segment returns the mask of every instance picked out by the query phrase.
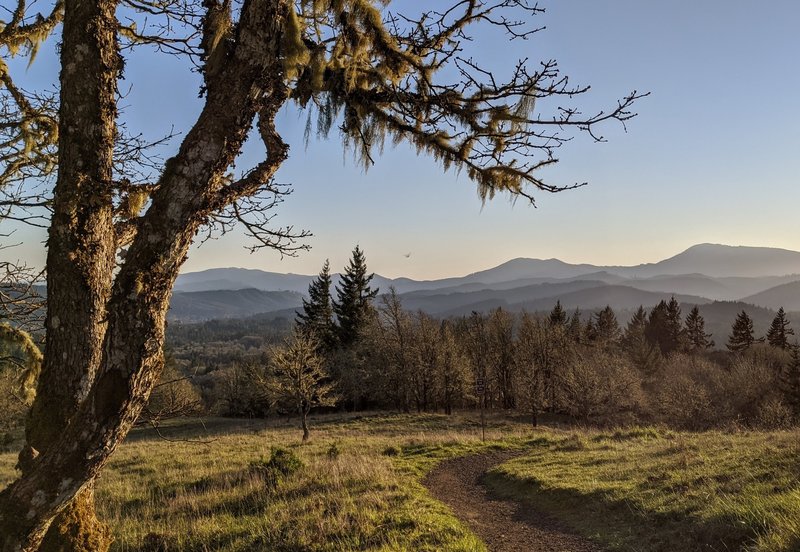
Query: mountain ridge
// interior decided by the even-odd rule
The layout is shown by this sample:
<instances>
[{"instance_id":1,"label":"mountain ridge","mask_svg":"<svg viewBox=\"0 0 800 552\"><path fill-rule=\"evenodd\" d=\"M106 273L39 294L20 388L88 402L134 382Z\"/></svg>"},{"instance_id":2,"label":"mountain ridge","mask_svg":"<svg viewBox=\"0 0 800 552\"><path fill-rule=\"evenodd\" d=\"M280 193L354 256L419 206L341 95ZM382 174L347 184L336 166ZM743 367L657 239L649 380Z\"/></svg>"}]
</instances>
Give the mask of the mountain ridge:
<instances>
[{"instance_id":1,"label":"mountain ridge","mask_svg":"<svg viewBox=\"0 0 800 552\"><path fill-rule=\"evenodd\" d=\"M391 279L376 274L372 285L385 293L392 285L402 297L407 308L447 316L472 308L491 308L496 307L536 309L562 299L572 306L589 309L604 306L603 300L615 308L629 308L638 301L646 302L675 295L685 302L703 304L715 301L741 301L773 308L776 303L785 302L788 310L800 310L800 300L795 300L794 290L800 297L800 252L777 248L707 244L693 246L678 254L658 262L629 266L599 266L588 264L572 264L556 259L531 259L520 257L491 268L466 275L435 280L415 280L404 277ZM269 272L256 269L216 268L181 275L176 284L177 305L171 312L171 318L203 319L254 314L256 309L275 305L275 311L297 307L315 275ZM194 313L188 303L186 293L202 293ZM255 290L276 294L269 297L255 294ZM252 290L238 295L221 292ZM333 274L334 286L341 275ZM239 298L250 293L251 301ZM241 312L226 302L238 304Z\"/></svg>"}]
</instances>

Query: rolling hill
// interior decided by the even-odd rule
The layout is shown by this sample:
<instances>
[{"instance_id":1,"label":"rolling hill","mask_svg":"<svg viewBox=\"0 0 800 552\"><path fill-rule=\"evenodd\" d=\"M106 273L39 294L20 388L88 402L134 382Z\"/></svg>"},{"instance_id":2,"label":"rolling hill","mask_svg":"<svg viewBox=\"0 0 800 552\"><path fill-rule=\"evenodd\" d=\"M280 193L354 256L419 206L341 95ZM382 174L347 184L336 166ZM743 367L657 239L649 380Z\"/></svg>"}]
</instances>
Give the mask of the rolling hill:
<instances>
[{"instance_id":1,"label":"rolling hill","mask_svg":"<svg viewBox=\"0 0 800 552\"><path fill-rule=\"evenodd\" d=\"M438 316L452 316L501 306L513 310L549 310L557 299L568 308L590 310L608 305L620 310L652 305L672 295L687 304L707 305L717 301L740 301L774 309L782 305L788 310L800 310L800 253L783 249L700 244L661 262L631 266L597 266L589 264L570 264L557 259L514 259L493 268L458 277L424 281L402 278L390 279L376 274L372 284L385 293L391 285L400 293L405 307L410 310L422 310ZM219 268L199 272L183 274L178 279L170 313L170 319L190 321L241 317L276 311L289 311L301 305L301 299L315 275L286 274L239 268ZM334 286L340 275L333 274Z\"/></svg>"},{"instance_id":2,"label":"rolling hill","mask_svg":"<svg viewBox=\"0 0 800 552\"><path fill-rule=\"evenodd\" d=\"M742 301L756 305L776 310L781 307L789 311L800 311L800 280L776 286L756 294L743 298Z\"/></svg>"}]
</instances>

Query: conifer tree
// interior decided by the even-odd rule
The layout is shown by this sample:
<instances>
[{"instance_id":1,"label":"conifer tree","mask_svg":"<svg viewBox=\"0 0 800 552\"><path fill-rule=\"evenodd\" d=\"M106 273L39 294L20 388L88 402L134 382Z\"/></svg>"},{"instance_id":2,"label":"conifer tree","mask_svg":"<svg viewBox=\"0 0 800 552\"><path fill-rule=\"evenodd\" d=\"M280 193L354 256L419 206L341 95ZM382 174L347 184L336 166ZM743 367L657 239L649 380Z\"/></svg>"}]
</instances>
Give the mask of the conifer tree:
<instances>
[{"instance_id":1,"label":"conifer tree","mask_svg":"<svg viewBox=\"0 0 800 552\"><path fill-rule=\"evenodd\" d=\"M693 352L703 351L714 346L714 341L710 339L711 333L705 333L705 323L704 318L700 315L698 306L694 306L685 320L685 333L689 348Z\"/></svg>"},{"instance_id":2,"label":"conifer tree","mask_svg":"<svg viewBox=\"0 0 800 552\"><path fill-rule=\"evenodd\" d=\"M666 355L671 352L668 325L667 303L662 300L650 311L645 329L645 335L648 342L653 345L658 347L662 354Z\"/></svg>"},{"instance_id":3,"label":"conifer tree","mask_svg":"<svg viewBox=\"0 0 800 552\"><path fill-rule=\"evenodd\" d=\"M567 335L573 342L578 343L583 342L583 326L581 320L581 315L580 311L577 307L570 319L567 328Z\"/></svg>"},{"instance_id":4,"label":"conifer tree","mask_svg":"<svg viewBox=\"0 0 800 552\"><path fill-rule=\"evenodd\" d=\"M594 342L597 338L597 330L594 321L594 317L591 313L583 329L583 333L581 341L590 342Z\"/></svg>"},{"instance_id":5,"label":"conifer tree","mask_svg":"<svg viewBox=\"0 0 800 552\"><path fill-rule=\"evenodd\" d=\"M608 304L607 306L600 311L595 316L594 333L595 339L601 346L606 347L616 344L620 338L620 328L615 313Z\"/></svg>"},{"instance_id":6,"label":"conifer tree","mask_svg":"<svg viewBox=\"0 0 800 552\"><path fill-rule=\"evenodd\" d=\"M681 307L673 295L667 304L666 313L666 318L667 344L668 352L677 351L681 349L683 344L684 339L683 326L681 318Z\"/></svg>"},{"instance_id":7,"label":"conifer tree","mask_svg":"<svg viewBox=\"0 0 800 552\"><path fill-rule=\"evenodd\" d=\"M738 353L745 351L751 347L755 342L752 318L743 310L737 317L732 327L732 332L728 340L727 347L731 352Z\"/></svg>"},{"instance_id":8,"label":"conifer tree","mask_svg":"<svg viewBox=\"0 0 800 552\"><path fill-rule=\"evenodd\" d=\"M647 374L651 374L655 372L660 364L661 356L659 347L655 344L649 342L646 337L645 332L647 325L647 314L643 306L640 306L626 326L622 340L622 345L624 350L635 366L641 371Z\"/></svg>"},{"instance_id":9,"label":"conifer tree","mask_svg":"<svg viewBox=\"0 0 800 552\"><path fill-rule=\"evenodd\" d=\"M640 306L629 321L623 333L623 344L626 348L631 344L644 338L645 329L647 324L647 315L644 307L640 305Z\"/></svg>"},{"instance_id":10,"label":"conifer tree","mask_svg":"<svg viewBox=\"0 0 800 552\"><path fill-rule=\"evenodd\" d=\"M336 341L336 334L333 319L333 307L330 294L331 284L329 261L326 259L319 276L310 283L308 290L308 300L303 299L303 312L298 312L296 320L298 327L304 332L309 334L321 344L327 350L334 348Z\"/></svg>"},{"instance_id":11,"label":"conifer tree","mask_svg":"<svg viewBox=\"0 0 800 552\"><path fill-rule=\"evenodd\" d=\"M348 347L355 342L367 321L368 315L372 307L371 302L379 291L369 286L374 274L367 274L366 258L360 248L356 245L349 264L342 275L340 285L336 286L337 298L333 303L333 310L337 318L338 325L337 330L339 344L343 347Z\"/></svg>"},{"instance_id":12,"label":"conifer tree","mask_svg":"<svg viewBox=\"0 0 800 552\"><path fill-rule=\"evenodd\" d=\"M567 322L567 315L558 299L556 304L552 310L549 317L550 324L554 326L565 326Z\"/></svg>"},{"instance_id":13,"label":"conifer tree","mask_svg":"<svg viewBox=\"0 0 800 552\"><path fill-rule=\"evenodd\" d=\"M784 349L789 348L788 335L794 335L794 330L790 326L789 322L786 317L783 307L780 307L767 332L766 337L769 344L773 347Z\"/></svg>"},{"instance_id":14,"label":"conifer tree","mask_svg":"<svg viewBox=\"0 0 800 552\"><path fill-rule=\"evenodd\" d=\"M800 416L800 347L796 342L791 348L791 357L789 362L781 373L780 382L781 389L787 402L792 409L795 416Z\"/></svg>"}]
</instances>

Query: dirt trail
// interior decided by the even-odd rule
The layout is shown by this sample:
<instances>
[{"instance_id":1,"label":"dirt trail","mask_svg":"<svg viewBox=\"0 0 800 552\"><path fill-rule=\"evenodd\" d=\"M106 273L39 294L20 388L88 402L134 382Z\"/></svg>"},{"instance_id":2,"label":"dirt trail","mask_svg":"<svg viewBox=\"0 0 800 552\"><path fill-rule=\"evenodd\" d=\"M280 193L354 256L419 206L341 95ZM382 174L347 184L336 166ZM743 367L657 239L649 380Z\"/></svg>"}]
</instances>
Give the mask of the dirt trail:
<instances>
[{"instance_id":1,"label":"dirt trail","mask_svg":"<svg viewBox=\"0 0 800 552\"><path fill-rule=\"evenodd\" d=\"M493 497L481 482L482 476L491 468L516 456L520 452L499 451L457 458L443 462L426 477L424 483L434 497L446 504L484 541L491 552L600 552L601 548L572 532L553 518L535 511L528 506L517 502Z\"/></svg>"}]
</instances>

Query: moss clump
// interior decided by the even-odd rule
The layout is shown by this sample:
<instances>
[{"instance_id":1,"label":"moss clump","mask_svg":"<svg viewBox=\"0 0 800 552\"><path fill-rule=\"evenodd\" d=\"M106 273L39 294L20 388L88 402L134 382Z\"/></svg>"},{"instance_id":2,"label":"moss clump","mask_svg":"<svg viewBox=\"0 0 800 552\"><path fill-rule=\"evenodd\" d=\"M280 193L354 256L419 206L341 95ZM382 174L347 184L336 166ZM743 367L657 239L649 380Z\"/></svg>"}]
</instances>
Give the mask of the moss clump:
<instances>
[{"instance_id":1,"label":"moss clump","mask_svg":"<svg viewBox=\"0 0 800 552\"><path fill-rule=\"evenodd\" d=\"M95 514L93 491L84 491L54 520L39 550L41 552L107 552L113 540L108 526L98 520Z\"/></svg>"}]
</instances>

